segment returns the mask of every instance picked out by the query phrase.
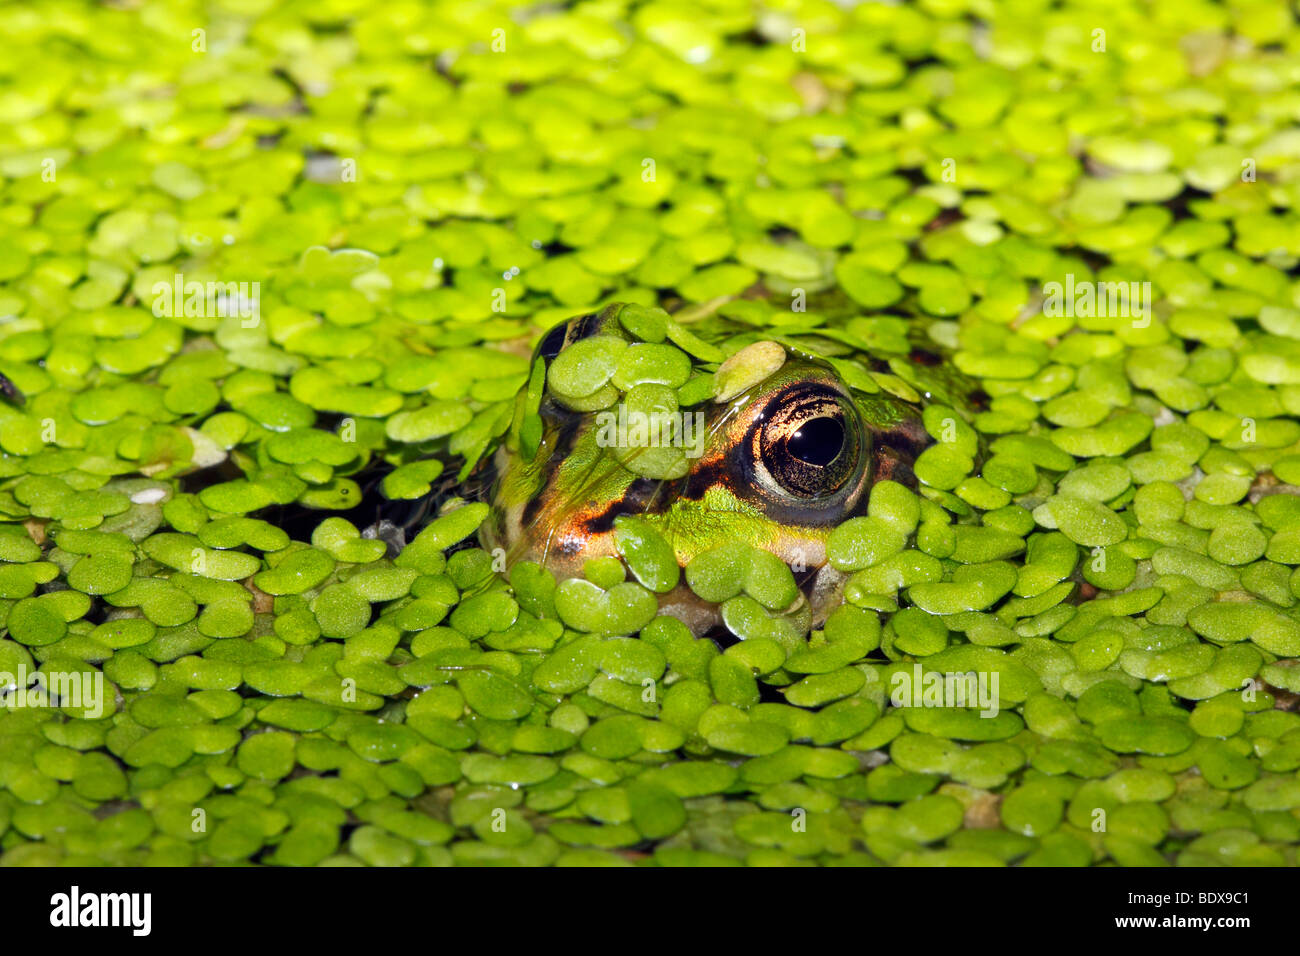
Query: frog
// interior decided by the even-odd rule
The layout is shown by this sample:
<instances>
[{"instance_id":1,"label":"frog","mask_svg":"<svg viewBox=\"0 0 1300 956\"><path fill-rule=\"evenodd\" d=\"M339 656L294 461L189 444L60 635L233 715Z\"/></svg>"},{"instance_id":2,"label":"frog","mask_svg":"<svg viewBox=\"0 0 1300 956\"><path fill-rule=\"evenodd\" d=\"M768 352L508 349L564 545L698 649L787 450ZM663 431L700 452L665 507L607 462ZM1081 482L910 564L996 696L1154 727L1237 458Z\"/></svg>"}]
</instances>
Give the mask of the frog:
<instances>
[{"instance_id":1,"label":"frog","mask_svg":"<svg viewBox=\"0 0 1300 956\"><path fill-rule=\"evenodd\" d=\"M15 406L23 406L26 402L26 397L9 377L0 372L0 401L4 401Z\"/></svg>"},{"instance_id":2,"label":"frog","mask_svg":"<svg viewBox=\"0 0 1300 956\"><path fill-rule=\"evenodd\" d=\"M739 541L775 554L794 570L816 627L841 600L845 578L827 562L827 537L841 522L866 513L872 487L883 480L917 488L914 465L919 454L934 441L924 425L924 409L934 402L951 403L969 413L972 389L937 353L923 350L895 356L821 354L802 337L769 338L753 332L735 338L736 326L723 320L688 326L643 307L617 303L561 322L540 338L532 355L533 375L516 398L515 421L496 452L491 517L480 534L484 547L504 551L507 565L528 560L548 568L558 579L580 576L588 560L620 557L616 528L630 517L646 523L668 542L681 568L698 555L727 542ZM590 339L619 354L619 368L637 368L637 350L680 344L694 351L687 380L675 372L680 408L662 413L675 428L636 434L624 425L637 386L666 387L662 369L646 373L652 382L637 382L635 372L622 376L627 392L605 383L593 398L566 396L556 390L556 363ZM719 615L682 583L660 598L661 612L675 615L699 635L718 627ZM738 360L751 364L727 390L717 384ZM728 336L741 347L728 358L706 340ZM669 444L681 453L664 465L662 451ZM862 358L875 367L876 375L864 378ZM642 456L657 467L641 468Z\"/></svg>"}]
</instances>

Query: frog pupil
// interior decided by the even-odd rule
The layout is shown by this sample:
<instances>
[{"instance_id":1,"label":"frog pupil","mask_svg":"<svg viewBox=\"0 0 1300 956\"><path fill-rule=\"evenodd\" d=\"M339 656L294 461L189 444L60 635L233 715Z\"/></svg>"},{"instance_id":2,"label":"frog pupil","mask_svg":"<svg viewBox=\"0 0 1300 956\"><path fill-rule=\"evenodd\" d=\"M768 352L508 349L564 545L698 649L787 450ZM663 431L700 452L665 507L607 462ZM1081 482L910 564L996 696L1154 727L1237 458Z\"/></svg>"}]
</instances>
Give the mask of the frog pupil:
<instances>
[{"instance_id":1,"label":"frog pupil","mask_svg":"<svg viewBox=\"0 0 1300 956\"><path fill-rule=\"evenodd\" d=\"M843 450L845 435L843 424L834 418L818 417L803 423L798 430L793 433L787 442L787 449L792 456L807 464L819 467L825 467L834 461Z\"/></svg>"}]
</instances>

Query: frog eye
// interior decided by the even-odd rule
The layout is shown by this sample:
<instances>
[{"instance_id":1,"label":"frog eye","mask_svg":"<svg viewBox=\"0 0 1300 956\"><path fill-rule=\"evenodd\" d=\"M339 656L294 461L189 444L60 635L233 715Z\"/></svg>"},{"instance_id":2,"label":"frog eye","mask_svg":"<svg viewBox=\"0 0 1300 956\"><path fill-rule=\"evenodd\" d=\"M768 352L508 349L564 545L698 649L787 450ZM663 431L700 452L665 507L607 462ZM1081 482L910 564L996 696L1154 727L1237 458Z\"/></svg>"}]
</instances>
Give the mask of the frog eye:
<instances>
[{"instance_id":1,"label":"frog eye","mask_svg":"<svg viewBox=\"0 0 1300 956\"><path fill-rule=\"evenodd\" d=\"M861 478L868 440L862 421L852 401L835 389L821 383L802 383L782 389L767 400L765 408L755 417L750 446L754 459L756 478L768 490L809 502L838 496Z\"/></svg>"}]
</instances>

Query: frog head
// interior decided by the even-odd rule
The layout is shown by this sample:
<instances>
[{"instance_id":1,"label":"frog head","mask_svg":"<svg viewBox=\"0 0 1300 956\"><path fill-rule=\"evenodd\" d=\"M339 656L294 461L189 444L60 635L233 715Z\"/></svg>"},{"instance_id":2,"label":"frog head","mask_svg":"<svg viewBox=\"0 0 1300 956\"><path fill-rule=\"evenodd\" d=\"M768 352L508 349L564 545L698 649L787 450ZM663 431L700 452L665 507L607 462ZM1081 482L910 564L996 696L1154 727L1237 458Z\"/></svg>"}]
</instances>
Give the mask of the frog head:
<instances>
[{"instance_id":1,"label":"frog head","mask_svg":"<svg viewBox=\"0 0 1300 956\"><path fill-rule=\"evenodd\" d=\"M826 537L843 520L865 512L872 483L886 479L913 486L912 461L931 441L922 423L922 398L902 385L903 395L852 388L831 361L773 341L752 341L729 358L657 309L615 306L565 322L543 337L534 353L532 378L517 398L514 425L498 452L494 512L485 543L506 549L508 563L530 559L547 566L560 578L579 575L587 559L618 555L614 526L622 515L645 520L669 542L680 565L725 542L741 541L776 554L797 572L814 572L826 563Z\"/></svg>"}]
</instances>

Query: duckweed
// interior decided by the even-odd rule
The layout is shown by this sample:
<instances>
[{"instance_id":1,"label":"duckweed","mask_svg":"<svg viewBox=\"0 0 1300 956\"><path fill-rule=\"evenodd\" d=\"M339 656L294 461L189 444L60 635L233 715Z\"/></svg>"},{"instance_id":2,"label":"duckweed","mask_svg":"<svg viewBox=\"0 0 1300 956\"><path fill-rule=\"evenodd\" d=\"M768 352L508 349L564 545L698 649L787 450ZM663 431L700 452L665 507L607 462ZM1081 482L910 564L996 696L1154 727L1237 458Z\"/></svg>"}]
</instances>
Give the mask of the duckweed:
<instances>
[{"instance_id":1,"label":"duckweed","mask_svg":"<svg viewBox=\"0 0 1300 956\"><path fill-rule=\"evenodd\" d=\"M0 861L7 865L618 865L1295 865L1300 836L1300 329L1291 14L1242 6L1122 11L1127 25L1098 43L1094 10L1072 1L1028 20L1020 6L876 5L846 11L801 3L688 18L666 1L515 16L509 5L321 3L306 12L293 3L211 4L185 43L155 10L66 3L56 21L11 7L0 18L12 54L0 102L0 570ZM821 357L864 400L934 394L914 430L915 466L874 475L856 515L814 537L825 552L795 567L727 532L679 556L663 532L633 513L613 518L610 550L570 578L479 545L494 515L477 485L502 441L538 452L543 399L582 414L614 406L673 413L721 408L782 369L791 354ZM527 356L561 321L618 303L616 322L539 362ZM622 461L648 482L684 475L686 454L674 447ZM378 503L408 503L421 517L399 533L374 523ZM150 83L127 82L121 63L147 63Z\"/></svg>"}]
</instances>

